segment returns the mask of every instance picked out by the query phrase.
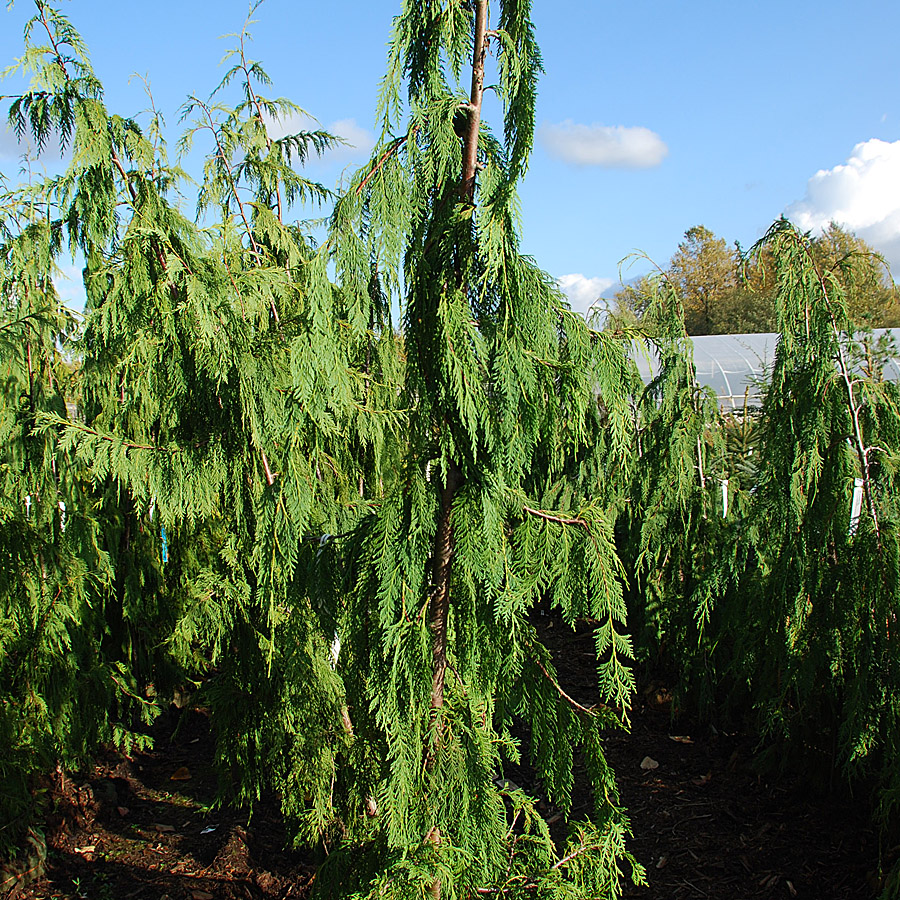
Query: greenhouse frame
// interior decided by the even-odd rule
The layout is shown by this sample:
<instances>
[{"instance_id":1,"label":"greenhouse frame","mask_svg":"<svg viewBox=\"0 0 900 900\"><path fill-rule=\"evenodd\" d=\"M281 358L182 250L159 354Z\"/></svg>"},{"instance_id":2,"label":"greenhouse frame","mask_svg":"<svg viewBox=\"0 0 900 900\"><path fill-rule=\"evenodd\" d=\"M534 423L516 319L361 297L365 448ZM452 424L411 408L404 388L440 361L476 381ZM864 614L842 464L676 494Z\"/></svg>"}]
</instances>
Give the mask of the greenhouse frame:
<instances>
[{"instance_id":1,"label":"greenhouse frame","mask_svg":"<svg viewBox=\"0 0 900 900\"><path fill-rule=\"evenodd\" d=\"M738 334L696 336L692 338L694 363L698 384L711 389L716 395L720 408L734 410L761 404L763 386L773 366L779 335L775 333L746 333ZM872 344L878 342L884 334L888 336L889 350L882 371L884 379L900 382L900 350L896 343L898 334L890 329L874 329L870 332L855 335L857 343L871 335ZM634 356L643 380L649 383L658 373L658 360L651 349L634 350Z\"/></svg>"}]
</instances>

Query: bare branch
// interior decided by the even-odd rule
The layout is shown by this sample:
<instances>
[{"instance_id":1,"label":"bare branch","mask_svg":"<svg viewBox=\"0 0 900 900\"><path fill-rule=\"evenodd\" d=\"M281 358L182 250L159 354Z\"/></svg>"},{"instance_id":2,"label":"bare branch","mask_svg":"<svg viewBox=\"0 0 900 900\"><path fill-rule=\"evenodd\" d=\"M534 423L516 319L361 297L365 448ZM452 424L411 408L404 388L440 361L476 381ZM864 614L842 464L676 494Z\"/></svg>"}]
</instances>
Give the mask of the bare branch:
<instances>
[{"instance_id":1,"label":"bare branch","mask_svg":"<svg viewBox=\"0 0 900 900\"><path fill-rule=\"evenodd\" d=\"M593 718L597 716L597 706L586 707L576 701L567 693L563 689L556 680L552 677L547 669L539 659L535 659L534 662L550 682L559 694L562 700L574 710L579 713Z\"/></svg>"}]
</instances>

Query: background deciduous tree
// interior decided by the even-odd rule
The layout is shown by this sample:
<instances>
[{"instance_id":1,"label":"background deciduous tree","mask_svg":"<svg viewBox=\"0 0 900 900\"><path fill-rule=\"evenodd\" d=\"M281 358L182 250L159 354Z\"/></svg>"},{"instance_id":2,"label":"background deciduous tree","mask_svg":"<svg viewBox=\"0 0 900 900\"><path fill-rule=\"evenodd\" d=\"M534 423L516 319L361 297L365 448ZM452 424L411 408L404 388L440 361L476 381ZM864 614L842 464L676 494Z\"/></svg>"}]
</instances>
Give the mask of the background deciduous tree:
<instances>
[{"instance_id":1,"label":"background deciduous tree","mask_svg":"<svg viewBox=\"0 0 900 900\"><path fill-rule=\"evenodd\" d=\"M738 261L734 250L728 247L724 239L718 238L708 229L701 225L687 230L670 262L667 274L680 296L684 311L685 326L689 334L710 334L719 330L719 313L724 299L736 290L738 284L737 275Z\"/></svg>"},{"instance_id":2,"label":"background deciduous tree","mask_svg":"<svg viewBox=\"0 0 900 900\"><path fill-rule=\"evenodd\" d=\"M688 230L663 273L673 285L684 308L684 322L688 335L771 332L776 329L775 276L770 251L766 248L746 259L738 244L731 248L705 226L695 226ZM900 296L882 259L865 241L833 222L822 234L811 238L810 245L817 261L823 268L832 270L845 281L850 312L857 325L873 328L894 327L900 324ZM611 321L621 324L643 320L651 301L654 289L646 277L625 285L615 294Z\"/></svg>"},{"instance_id":3,"label":"background deciduous tree","mask_svg":"<svg viewBox=\"0 0 900 900\"><path fill-rule=\"evenodd\" d=\"M848 314L859 327L879 328L900 326L900 294L882 257L878 254L862 239L849 230L833 222L822 233L811 240L812 256L823 271L833 271L842 284L846 297Z\"/></svg>"}]
</instances>

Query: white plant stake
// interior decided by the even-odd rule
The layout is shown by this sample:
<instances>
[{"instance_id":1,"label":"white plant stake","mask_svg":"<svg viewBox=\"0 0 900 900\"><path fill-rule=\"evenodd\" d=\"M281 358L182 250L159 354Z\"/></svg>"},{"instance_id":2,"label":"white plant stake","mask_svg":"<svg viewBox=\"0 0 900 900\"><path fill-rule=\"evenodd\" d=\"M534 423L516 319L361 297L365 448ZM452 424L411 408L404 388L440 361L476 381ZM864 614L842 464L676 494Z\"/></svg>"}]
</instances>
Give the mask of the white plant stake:
<instances>
[{"instance_id":1,"label":"white plant stake","mask_svg":"<svg viewBox=\"0 0 900 900\"><path fill-rule=\"evenodd\" d=\"M341 648L341 642L339 634L336 629L330 649L331 668L336 669ZM319 540L319 546L316 555L317 560L320 558L331 535L327 534L323 534Z\"/></svg>"},{"instance_id":2,"label":"white plant stake","mask_svg":"<svg viewBox=\"0 0 900 900\"><path fill-rule=\"evenodd\" d=\"M26 518L30 518L31 508L32 504L32 500L30 495L25 495L25 502Z\"/></svg>"},{"instance_id":3,"label":"white plant stake","mask_svg":"<svg viewBox=\"0 0 900 900\"><path fill-rule=\"evenodd\" d=\"M852 499L851 512L849 528L849 535L853 535L856 533L860 517L861 511L863 491L863 478L855 478L854 483L854 489Z\"/></svg>"},{"instance_id":4,"label":"white plant stake","mask_svg":"<svg viewBox=\"0 0 900 900\"><path fill-rule=\"evenodd\" d=\"M722 517L726 519L728 512L729 504L728 491L729 479L721 479L720 482L722 494Z\"/></svg>"},{"instance_id":5,"label":"white plant stake","mask_svg":"<svg viewBox=\"0 0 900 900\"><path fill-rule=\"evenodd\" d=\"M336 669L341 648L341 643L339 635L337 631L335 631L333 641L330 648L331 666L332 669Z\"/></svg>"}]
</instances>

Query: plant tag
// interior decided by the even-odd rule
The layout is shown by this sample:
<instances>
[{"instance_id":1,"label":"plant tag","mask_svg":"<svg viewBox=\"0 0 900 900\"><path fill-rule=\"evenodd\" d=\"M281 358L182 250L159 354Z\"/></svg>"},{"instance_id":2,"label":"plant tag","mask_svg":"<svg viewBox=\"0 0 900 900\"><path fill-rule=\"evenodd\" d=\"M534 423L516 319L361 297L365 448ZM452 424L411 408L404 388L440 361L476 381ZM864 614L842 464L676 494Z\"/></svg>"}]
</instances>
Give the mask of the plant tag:
<instances>
[{"instance_id":1,"label":"plant tag","mask_svg":"<svg viewBox=\"0 0 900 900\"><path fill-rule=\"evenodd\" d=\"M849 535L852 536L856 533L861 513L863 486L864 483L862 478L854 478L854 488L852 498L849 531Z\"/></svg>"}]
</instances>

